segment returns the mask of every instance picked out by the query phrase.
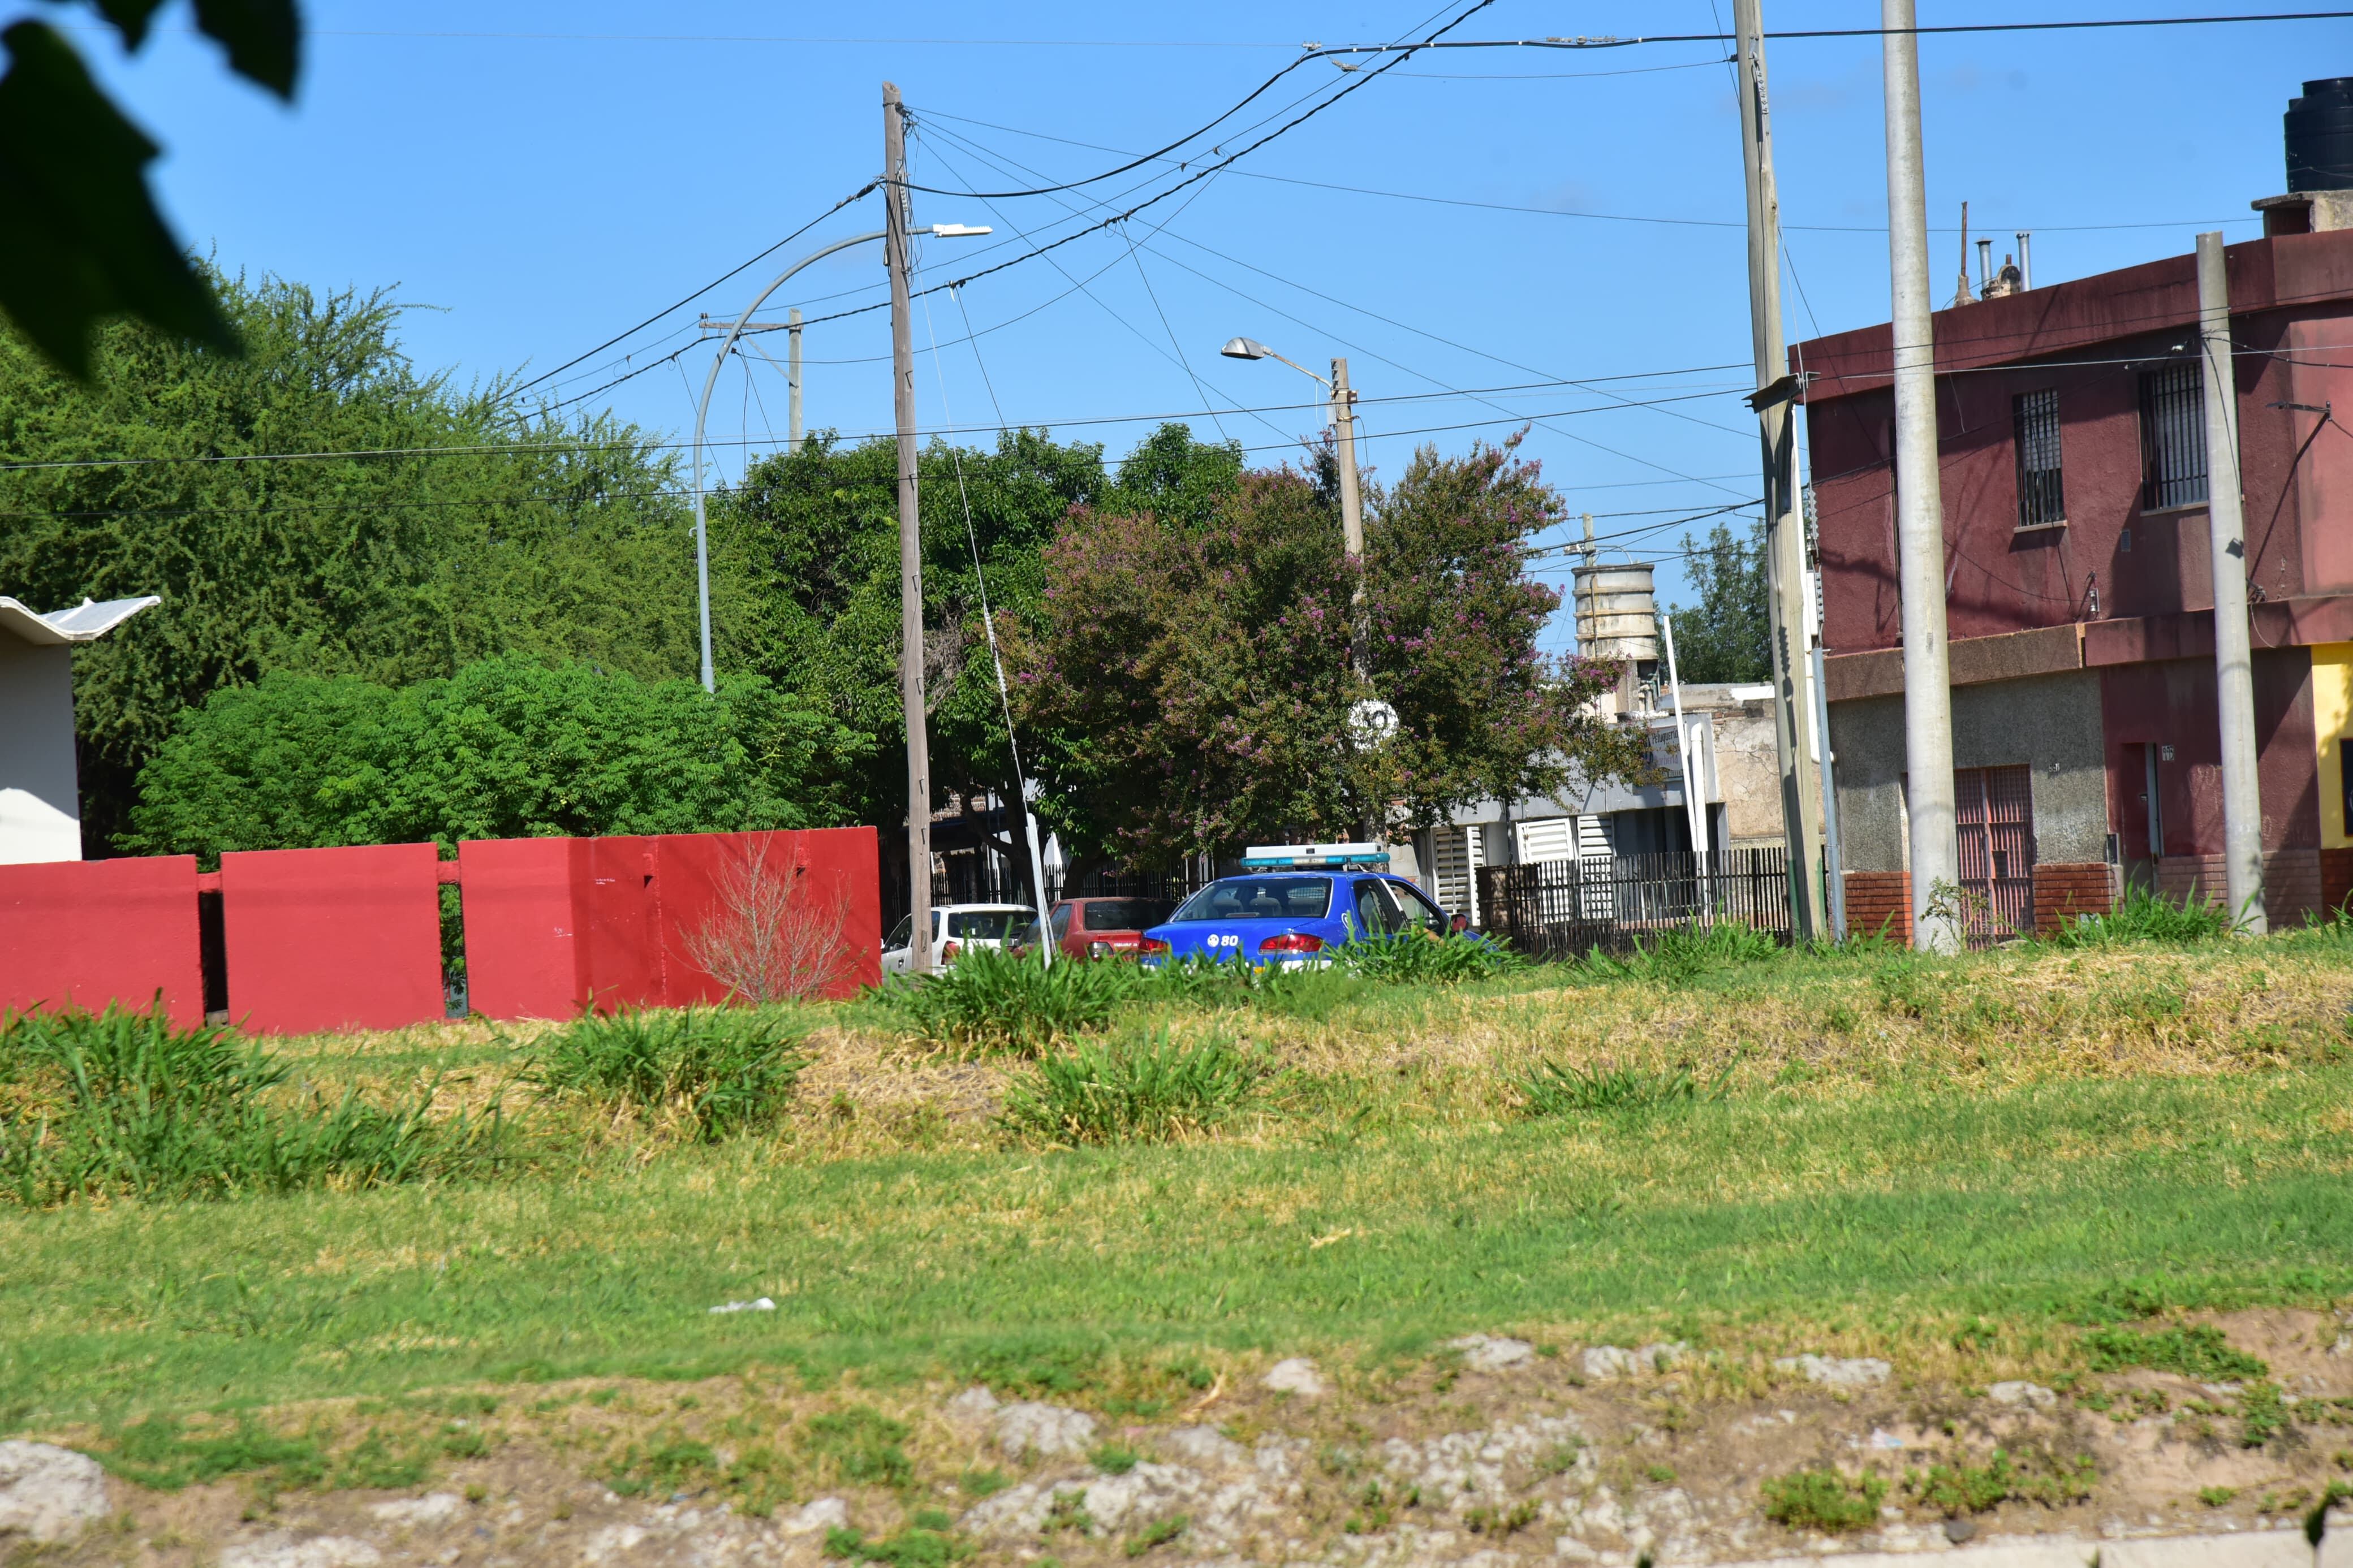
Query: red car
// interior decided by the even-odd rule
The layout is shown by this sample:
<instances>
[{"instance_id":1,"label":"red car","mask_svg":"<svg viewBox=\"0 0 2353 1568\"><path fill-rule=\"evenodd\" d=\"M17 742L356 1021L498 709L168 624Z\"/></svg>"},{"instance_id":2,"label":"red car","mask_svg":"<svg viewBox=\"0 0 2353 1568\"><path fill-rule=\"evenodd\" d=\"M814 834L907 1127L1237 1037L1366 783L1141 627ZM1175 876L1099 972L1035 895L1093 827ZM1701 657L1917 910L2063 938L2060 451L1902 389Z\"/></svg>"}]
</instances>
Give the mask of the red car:
<instances>
[{"instance_id":1,"label":"red car","mask_svg":"<svg viewBox=\"0 0 2353 1568\"><path fill-rule=\"evenodd\" d=\"M1074 958L1134 957L1144 930L1165 921L1175 908L1170 900L1132 897L1088 897L1057 901L1050 912L1050 921L1059 953ZM1037 927L1034 921L1018 946L1026 949L1037 939Z\"/></svg>"}]
</instances>

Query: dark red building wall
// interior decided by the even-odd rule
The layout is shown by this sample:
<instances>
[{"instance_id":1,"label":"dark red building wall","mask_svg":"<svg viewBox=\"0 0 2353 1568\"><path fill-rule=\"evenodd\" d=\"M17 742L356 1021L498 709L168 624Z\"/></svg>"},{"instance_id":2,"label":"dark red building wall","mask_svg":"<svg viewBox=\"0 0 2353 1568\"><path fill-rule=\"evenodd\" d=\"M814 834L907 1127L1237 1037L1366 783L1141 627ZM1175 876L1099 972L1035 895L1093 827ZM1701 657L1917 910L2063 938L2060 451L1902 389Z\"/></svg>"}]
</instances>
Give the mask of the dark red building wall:
<instances>
[{"instance_id":1,"label":"dark red building wall","mask_svg":"<svg viewBox=\"0 0 2353 1568\"><path fill-rule=\"evenodd\" d=\"M2109 666L2100 671L2111 823L2126 863L2148 858L2145 745L2172 745L2174 760L2158 763L2160 811L2167 856L2211 855L2223 852L2215 667L2211 658ZM2253 667L2265 849L2316 849L2320 844L2317 773L2309 655L2301 647L2256 652Z\"/></svg>"},{"instance_id":2,"label":"dark red building wall","mask_svg":"<svg viewBox=\"0 0 2353 1568\"><path fill-rule=\"evenodd\" d=\"M2084 620L2211 607L2204 508L2142 514L2139 374L2195 344L2195 258L2185 256L1937 314L1938 420L1951 635L1957 639ZM2353 232L2256 241L2229 249L2240 348L2234 369L2242 427L2252 583L2272 599L2353 584L2353 545L2305 539L2304 517L2343 517L2353 503L2353 459L2304 446L2316 422L2272 402L2325 402L2347 371L2293 360L2353 362ZM1808 429L1824 578L1826 640L1835 653L1895 646L1900 639L1893 490L1893 402L1886 377L1887 329L1883 326L1802 344L1792 359L1818 375L1808 399ZM2018 532L2012 398L2045 387L2059 392L2067 528Z\"/></svg>"}]
</instances>

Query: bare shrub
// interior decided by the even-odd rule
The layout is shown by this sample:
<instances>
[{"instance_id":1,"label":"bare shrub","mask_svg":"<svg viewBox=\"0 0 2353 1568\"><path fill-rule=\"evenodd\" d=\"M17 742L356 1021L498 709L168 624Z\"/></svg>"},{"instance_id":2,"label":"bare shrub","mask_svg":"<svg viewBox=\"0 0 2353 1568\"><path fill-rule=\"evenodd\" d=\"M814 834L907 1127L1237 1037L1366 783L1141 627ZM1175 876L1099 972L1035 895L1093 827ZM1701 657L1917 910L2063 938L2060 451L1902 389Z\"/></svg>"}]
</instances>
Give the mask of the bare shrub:
<instances>
[{"instance_id":1,"label":"bare shrub","mask_svg":"<svg viewBox=\"0 0 2353 1568\"><path fill-rule=\"evenodd\" d=\"M691 962L727 989L731 998L754 1005L818 996L851 973L858 956L847 935L850 900L846 888L821 900L808 877L808 867L796 857L781 866L771 860L772 839L762 837L728 858L715 883L715 905L699 928L685 938L685 949Z\"/></svg>"}]
</instances>

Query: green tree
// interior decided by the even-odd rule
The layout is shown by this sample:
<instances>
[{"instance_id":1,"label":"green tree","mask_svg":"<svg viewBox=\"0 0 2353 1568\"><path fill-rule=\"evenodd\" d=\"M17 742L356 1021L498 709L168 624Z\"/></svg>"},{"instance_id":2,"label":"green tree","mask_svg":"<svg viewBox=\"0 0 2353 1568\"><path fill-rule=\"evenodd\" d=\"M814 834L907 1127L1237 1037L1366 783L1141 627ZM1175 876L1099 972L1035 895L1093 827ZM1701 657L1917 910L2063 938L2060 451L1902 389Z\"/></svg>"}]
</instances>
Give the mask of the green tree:
<instances>
[{"instance_id":1,"label":"green tree","mask_svg":"<svg viewBox=\"0 0 2353 1568\"><path fill-rule=\"evenodd\" d=\"M1753 523L1746 542L1736 538L1725 523L1715 523L1704 546L1694 547L1690 536L1684 538L1687 579L1697 598L1696 605L1672 607L1679 676L1686 682L1749 682L1770 679L1768 605L1763 523Z\"/></svg>"},{"instance_id":2,"label":"green tree","mask_svg":"<svg viewBox=\"0 0 2353 1568\"><path fill-rule=\"evenodd\" d=\"M714 590L715 635L723 668L753 669L829 716L863 742L845 757L836 786L863 821L904 822L904 731L899 687L900 601L895 443L887 439L846 446L819 434L797 452L763 458L712 506L713 548L727 586ZM992 451L932 442L918 459L923 540L925 660L932 771L937 798L987 793L1016 799L1006 728L981 611L982 581L1001 628L1034 613L1045 590L1044 552L1071 510L1123 497L1118 505L1159 504L1184 517L1206 517L1241 471L1239 448L1197 444L1185 426L1167 426L1143 442L1112 477L1098 445L1054 442L1044 431L1005 431ZM1051 768L1062 738L1026 722L1020 731L1025 761L1034 773Z\"/></svg>"},{"instance_id":3,"label":"green tree","mask_svg":"<svg viewBox=\"0 0 2353 1568\"><path fill-rule=\"evenodd\" d=\"M1024 715L1060 740L1050 775L1058 820L1079 847L1150 864L1286 833L1345 836L1368 818L1390 831L1435 824L1461 803L1553 793L1577 777L1598 780L1641 771L1640 747L1586 710L1607 681L1596 668L1544 658L1535 642L1559 595L1526 576L1527 537L1559 515L1558 498L1506 446L1448 459L1424 448L1397 486L1368 498L1366 584L1371 674L1369 689L1350 671L1350 584L1329 473L1249 472L1198 522L1115 505L1074 512L1047 557L1048 586L1035 618L1018 627ZM1350 729L1352 705L1376 695L1396 708L1399 729L1386 744L1365 744Z\"/></svg>"},{"instance_id":4,"label":"green tree","mask_svg":"<svg viewBox=\"0 0 2353 1568\"><path fill-rule=\"evenodd\" d=\"M470 664L453 677L390 689L350 675L327 677L275 670L256 684L216 690L142 769L131 846L142 852L216 855L225 850L544 836L673 833L825 826L847 820L842 805L816 783L821 764L858 740L752 677L728 682L715 700L691 679L647 682L575 664L549 666L511 657Z\"/></svg>"},{"instance_id":5,"label":"green tree","mask_svg":"<svg viewBox=\"0 0 2353 1568\"><path fill-rule=\"evenodd\" d=\"M234 359L123 321L98 331L91 384L69 381L18 335L0 335L0 591L43 608L156 592L164 602L75 658L86 835L100 846L123 827L137 772L184 714L211 694L280 669L352 674L386 687L441 675L495 652L518 651L658 679L695 669L691 540L668 458L638 429L596 420L565 426L516 409L499 384L463 390L409 363L395 336L401 307L385 293L319 296L296 283L224 279L220 294L248 348ZM283 453L375 453L281 460Z\"/></svg>"}]
</instances>

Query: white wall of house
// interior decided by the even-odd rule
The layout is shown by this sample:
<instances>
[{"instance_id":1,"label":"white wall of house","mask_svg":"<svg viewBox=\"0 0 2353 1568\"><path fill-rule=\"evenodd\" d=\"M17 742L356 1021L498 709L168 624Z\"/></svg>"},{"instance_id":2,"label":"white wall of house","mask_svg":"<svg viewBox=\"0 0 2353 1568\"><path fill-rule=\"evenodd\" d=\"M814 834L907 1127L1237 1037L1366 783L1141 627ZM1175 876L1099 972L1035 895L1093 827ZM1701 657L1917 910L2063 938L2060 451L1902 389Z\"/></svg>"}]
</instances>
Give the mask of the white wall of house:
<instances>
[{"instance_id":1,"label":"white wall of house","mask_svg":"<svg viewBox=\"0 0 2353 1568\"><path fill-rule=\"evenodd\" d=\"M141 611L160 602L154 595L80 605L44 615L11 597L0 595L0 864L75 861L82 858L70 656L74 646L100 638Z\"/></svg>"},{"instance_id":2,"label":"white wall of house","mask_svg":"<svg viewBox=\"0 0 2353 1568\"><path fill-rule=\"evenodd\" d=\"M69 645L36 646L0 633L0 864L79 860L81 857Z\"/></svg>"}]
</instances>

